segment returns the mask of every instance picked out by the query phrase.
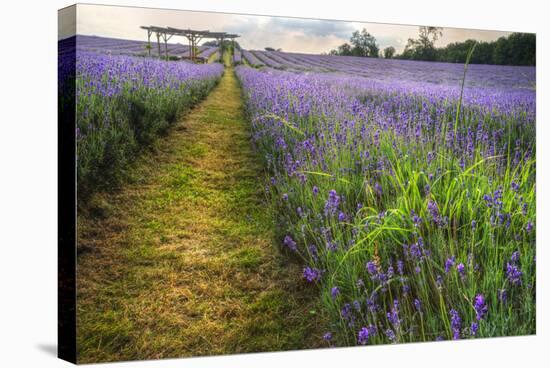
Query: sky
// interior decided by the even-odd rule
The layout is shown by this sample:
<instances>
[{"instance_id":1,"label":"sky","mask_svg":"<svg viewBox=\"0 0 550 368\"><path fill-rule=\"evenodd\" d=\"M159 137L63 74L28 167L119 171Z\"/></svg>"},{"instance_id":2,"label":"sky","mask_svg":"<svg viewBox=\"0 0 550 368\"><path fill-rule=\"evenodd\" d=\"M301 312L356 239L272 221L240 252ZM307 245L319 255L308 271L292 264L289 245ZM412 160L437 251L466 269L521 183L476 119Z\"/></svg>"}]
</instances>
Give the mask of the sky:
<instances>
[{"instance_id":1,"label":"sky","mask_svg":"<svg viewBox=\"0 0 550 368\"><path fill-rule=\"evenodd\" d=\"M74 18L74 11L67 9L61 11L58 24L59 39L74 35L75 24L77 34L109 37L147 41L146 31L139 26L150 26L168 27L235 33L241 36L237 40L244 49L256 50L271 47L285 51L317 54L329 51L348 41L354 31L364 28L375 37L381 49L390 46L395 47L398 53L402 52L409 38L418 38L418 26L374 23L262 16L174 10L79 4L76 11L76 22ZM444 28L442 37L436 42L436 46L443 46L452 42L463 41L470 38L482 41L490 41L510 34L510 32L450 28ZM169 42L187 44L185 37L177 36Z\"/></svg>"}]
</instances>

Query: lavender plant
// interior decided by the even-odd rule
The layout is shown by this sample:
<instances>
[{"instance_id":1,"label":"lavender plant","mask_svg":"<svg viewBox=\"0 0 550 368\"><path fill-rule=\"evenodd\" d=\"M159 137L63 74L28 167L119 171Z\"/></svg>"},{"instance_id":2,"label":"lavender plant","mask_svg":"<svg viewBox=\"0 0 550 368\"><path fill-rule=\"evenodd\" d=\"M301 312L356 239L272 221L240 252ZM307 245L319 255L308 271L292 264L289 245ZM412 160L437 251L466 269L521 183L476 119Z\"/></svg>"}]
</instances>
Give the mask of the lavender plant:
<instances>
[{"instance_id":1,"label":"lavender plant","mask_svg":"<svg viewBox=\"0 0 550 368\"><path fill-rule=\"evenodd\" d=\"M535 332L535 92L525 87L523 69L482 67L489 74L460 87L460 70L451 64L438 74L450 76L445 83L422 79L433 65L426 62L415 81L409 69L404 71L404 78L370 78L330 73L290 73L267 68L259 70L243 66L237 68L253 130L253 142L267 169L266 192L271 202L284 248L304 262L304 281L320 289L323 305L330 316L332 325L325 338L332 345L377 344L527 334ZM300 67L309 59L321 67L329 57L300 56ZM483 81L491 76L496 83L485 87ZM419 68L419 63L410 63L410 69Z\"/></svg>"},{"instance_id":2,"label":"lavender plant","mask_svg":"<svg viewBox=\"0 0 550 368\"><path fill-rule=\"evenodd\" d=\"M182 62L171 62L155 59L116 55L108 55L77 51L76 60L76 108L77 130L76 134L78 159L77 172L79 192L82 196L98 188L114 186L121 178L128 162L133 160L137 152L153 142L156 137L164 133L186 111L207 95L216 83L224 70L221 64L196 65Z\"/></svg>"}]
</instances>

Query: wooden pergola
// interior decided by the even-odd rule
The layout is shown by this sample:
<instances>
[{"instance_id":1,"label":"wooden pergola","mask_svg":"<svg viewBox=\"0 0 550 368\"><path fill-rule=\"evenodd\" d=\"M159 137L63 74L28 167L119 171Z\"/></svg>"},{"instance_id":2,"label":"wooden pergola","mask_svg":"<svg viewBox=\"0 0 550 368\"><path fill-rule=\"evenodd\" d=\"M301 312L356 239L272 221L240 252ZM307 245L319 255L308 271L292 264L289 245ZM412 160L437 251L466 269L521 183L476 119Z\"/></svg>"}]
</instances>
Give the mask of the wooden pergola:
<instances>
[{"instance_id":1,"label":"wooden pergola","mask_svg":"<svg viewBox=\"0 0 550 368\"><path fill-rule=\"evenodd\" d=\"M234 39L241 36L235 34L231 34L224 32L211 32L207 30L202 31L189 29L182 29L171 27L141 26L140 28L147 31L149 56L151 56L151 36L155 33L157 41L159 59L161 56L161 38L164 42L165 57L168 58L167 42L174 36L182 36L188 39L189 47L189 58L194 61L196 60L198 52L198 43L204 38L215 39L222 45L225 39L230 39L234 43Z\"/></svg>"}]
</instances>

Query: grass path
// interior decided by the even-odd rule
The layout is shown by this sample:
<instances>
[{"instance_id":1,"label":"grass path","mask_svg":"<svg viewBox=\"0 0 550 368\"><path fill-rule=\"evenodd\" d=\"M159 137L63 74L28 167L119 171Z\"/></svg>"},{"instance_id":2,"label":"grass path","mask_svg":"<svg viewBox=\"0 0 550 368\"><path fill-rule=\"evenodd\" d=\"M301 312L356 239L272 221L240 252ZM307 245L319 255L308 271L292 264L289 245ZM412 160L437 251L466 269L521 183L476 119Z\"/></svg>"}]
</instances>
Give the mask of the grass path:
<instances>
[{"instance_id":1,"label":"grass path","mask_svg":"<svg viewBox=\"0 0 550 368\"><path fill-rule=\"evenodd\" d=\"M132 181L115 193L95 195L88 208L79 215L78 301L77 319L79 362L142 359L294 349L316 347L321 341L323 319L319 313L315 289L307 286L301 279L301 268L279 253L273 241L273 222L263 202L261 166L250 146L249 126L244 117L239 85L232 69L228 67L219 84L205 101L196 108L166 137L159 140L155 150L141 158L132 171Z\"/></svg>"}]
</instances>

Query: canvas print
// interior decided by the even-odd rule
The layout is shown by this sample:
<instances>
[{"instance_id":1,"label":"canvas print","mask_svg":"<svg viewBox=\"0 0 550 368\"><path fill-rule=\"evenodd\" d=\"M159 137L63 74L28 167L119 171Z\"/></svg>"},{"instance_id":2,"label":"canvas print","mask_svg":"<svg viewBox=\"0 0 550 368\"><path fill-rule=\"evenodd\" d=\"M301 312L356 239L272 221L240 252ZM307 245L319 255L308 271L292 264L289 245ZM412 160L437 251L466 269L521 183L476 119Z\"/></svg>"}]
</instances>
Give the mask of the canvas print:
<instances>
[{"instance_id":1,"label":"canvas print","mask_svg":"<svg viewBox=\"0 0 550 368\"><path fill-rule=\"evenodd\" d=\"M352 346L429 342L536 334L536 35L527 33L451 28L442 26L386 24L359 22L81 4L59 10L59 315L60 357L77 363L87 363Z\"/></svg>"}]
</instances>

